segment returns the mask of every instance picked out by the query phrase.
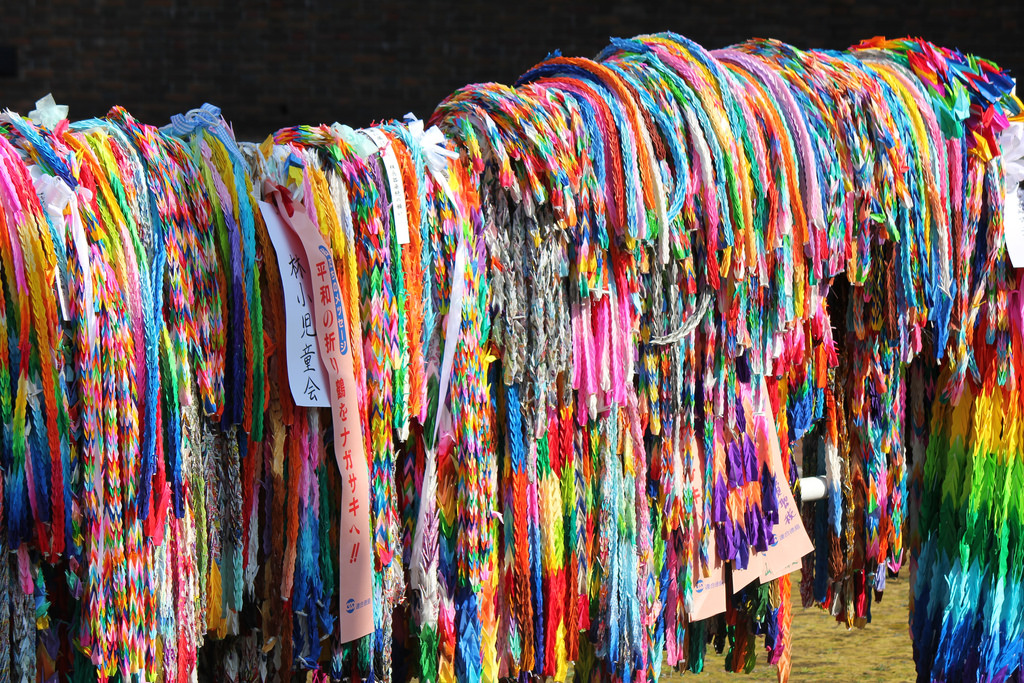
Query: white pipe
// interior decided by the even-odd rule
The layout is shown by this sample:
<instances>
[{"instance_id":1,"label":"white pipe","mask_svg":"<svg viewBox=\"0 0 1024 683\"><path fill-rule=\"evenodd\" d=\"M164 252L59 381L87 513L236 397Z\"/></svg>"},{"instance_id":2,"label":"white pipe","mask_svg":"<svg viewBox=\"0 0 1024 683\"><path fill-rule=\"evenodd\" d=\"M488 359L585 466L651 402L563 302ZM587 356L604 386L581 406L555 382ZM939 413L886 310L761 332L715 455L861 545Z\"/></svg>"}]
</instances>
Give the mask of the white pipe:
<instances>
[{"instance_id":1,"label":"white pipe","mask_svg":"<svg viewBox=\"0 0 1024 683\"><path fill-rule=\"evenodd\" d=\"M812 477L804 477L800 479L801 502L811 502L821 500L825 498L827 493L826 478L823 476L816 476Z\"/></svg>"}]
</instances>

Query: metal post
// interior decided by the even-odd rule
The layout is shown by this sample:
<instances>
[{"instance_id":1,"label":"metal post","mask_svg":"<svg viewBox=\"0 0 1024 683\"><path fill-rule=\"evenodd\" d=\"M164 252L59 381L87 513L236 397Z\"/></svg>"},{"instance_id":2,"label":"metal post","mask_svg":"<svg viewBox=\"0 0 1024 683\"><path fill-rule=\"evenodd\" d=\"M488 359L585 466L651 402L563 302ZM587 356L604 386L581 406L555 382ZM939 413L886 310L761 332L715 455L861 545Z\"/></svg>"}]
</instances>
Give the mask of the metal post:
<instances>
[{"instance_id":1,"label":"metal post","mask_svg":"<svg viewBox=\"0 0 1024 683\"><path fill-rule=\"evenodd\" d=\"M825 498L827 493L826 478L823 476L816 476L812 477L804 477L799 480L800 484L801 498L801 502L811 502L821 500Z\"/></svg>"}]
</instances>

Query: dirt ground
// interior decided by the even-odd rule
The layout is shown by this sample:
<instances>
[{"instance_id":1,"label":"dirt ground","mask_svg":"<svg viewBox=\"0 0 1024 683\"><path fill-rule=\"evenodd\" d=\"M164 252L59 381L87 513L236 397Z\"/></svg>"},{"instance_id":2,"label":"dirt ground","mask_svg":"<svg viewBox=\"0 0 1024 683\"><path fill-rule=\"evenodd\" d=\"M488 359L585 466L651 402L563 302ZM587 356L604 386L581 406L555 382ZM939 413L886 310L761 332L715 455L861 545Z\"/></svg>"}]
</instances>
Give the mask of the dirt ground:
<instances>
[{"instance_id":1,"label":"dirt ground","mask_svg":"<svg viewBox=\"0 0 1024 683\"><path fill-rule=\"evenodd\" d=\"M793 575L794 615L792 635L792 683L817 682L893 683L914 682L915 676L908 622L909 579L905 570L900 577L887 579L887 589L882 601L872 605L872 622L865 629L848 631L823 611L800 607L798 573ZM757 668L748 676L722 672L723 658L709 651L705 673L697 677L666 672L661 679L664 683L714 682L777 681L776 670L759 659Z\"/></svg>"},{"instance_id":2,"label":"dirt ground","mask_svg":"<svg viewBox=\"0 0 1024 683\"><path fill-rule=\"evenodd\" d=\"M915 672L908 626L909 578L905 570L900 577L887 579L887 589L882 602L872 604L872 622L864 629L849 631L821 610L800 608L799 572L793 574L794 617L792 631L792 662L791 683L914 683ZM778 680L775 668L764 663L764 655L759 656L758 665L750 675L728 673L723 670L724 657L709 650L705 671L700 675L684 674L663 670L660 683L774 683Z\"/></svg>"}]
</instances>

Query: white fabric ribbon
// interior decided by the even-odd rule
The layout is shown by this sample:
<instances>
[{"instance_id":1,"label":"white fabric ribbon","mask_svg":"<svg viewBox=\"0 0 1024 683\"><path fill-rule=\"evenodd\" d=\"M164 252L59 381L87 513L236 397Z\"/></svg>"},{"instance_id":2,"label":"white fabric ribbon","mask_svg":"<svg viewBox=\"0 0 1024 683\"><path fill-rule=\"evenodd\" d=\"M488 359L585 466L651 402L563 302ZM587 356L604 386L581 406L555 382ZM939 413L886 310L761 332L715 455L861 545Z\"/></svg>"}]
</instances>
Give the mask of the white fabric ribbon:
<instances>
[{"instance_id":1,"label":"white fabric ribbon","mask_svg":"<svg viewBox=\"0 0 1024 683\"><path fill-rule=\"evenodd\" d=\"M336 135L350 145L360 158L365 159L369 157L376 152L378 148L375 142L374 142L366 136L358 134L356 130L349 126L336 122L329 127Z\"/></svg>"},{"instance_id":2,"label":"white fabric ribbon","mask_svg":"<svg viewBox=\"0 0 1024 683\"><path fill-rule=\"evenodd\" d=\"M441 130L435 125L426 130L424 122L411 113L407 113L404 119L408 129L414 141L419 144L423 152L427 168L435 180L442 188L453 205L458 207L447 179L448 160L458 158L458 153L446 148L446 140Z\"/></svg>"},{"instance_id":3,"label":"white fabric ribbon","mask_svg":"<svg viewBox=\"0 0 1024 683\"><path fill-rule=\"evenodd\" d=\"M52 130L62 120L66 119L70 108L66 105L57 105L51 93L47 95L36 101L36 108L29 113L28 118L37 125L40 125Z\"/></svg>"}]
</instances>

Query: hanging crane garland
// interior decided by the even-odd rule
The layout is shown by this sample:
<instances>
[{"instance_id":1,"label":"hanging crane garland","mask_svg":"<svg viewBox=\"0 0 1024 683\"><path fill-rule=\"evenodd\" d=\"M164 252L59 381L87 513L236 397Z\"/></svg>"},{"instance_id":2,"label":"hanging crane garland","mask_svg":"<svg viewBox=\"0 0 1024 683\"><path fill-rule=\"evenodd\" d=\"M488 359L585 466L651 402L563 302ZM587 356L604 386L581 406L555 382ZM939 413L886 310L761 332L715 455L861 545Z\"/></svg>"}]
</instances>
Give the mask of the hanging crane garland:
<instances>
[{"instance_id":1,"label":"hanging crane garland","mask_svg":"<svg viewBox=\"0 0 1024 683\"><path fill-rule=\"evenodd\" d=\"M851 627L869 622L871 600L908 558L915 578L911 630L921 678L1007 680L1024 662L1022 527L1022 277L1011 263L1018 234L1021 150L1002 158L1024 126L1011 79L990 62L915 39L872 39L843 52L805 51L767 39L710 52L680 35L665 33L615 41L594 60L552 55L510 85L469 85L444 100L427 123L410 116L358 131L341 124L284 128L259 145L239 144L217 108L206 104L158 130L116 107L104 118L74 123L49 99L27 118L6 111L0 124L0 551L0 682L70 674L73 680L192 680L201 673L247 680L289 680L305 669L322 677L471 682L533 676L656 681L664 667L701 672L711 645L731 671L751 671L761 647L784 681L790 671L791 578L770 560L801 520L816 549L802 559L801 596ZM825 477L826 498L796 506L798 442L804 474Z\"/></svg>"}]
</instances>

